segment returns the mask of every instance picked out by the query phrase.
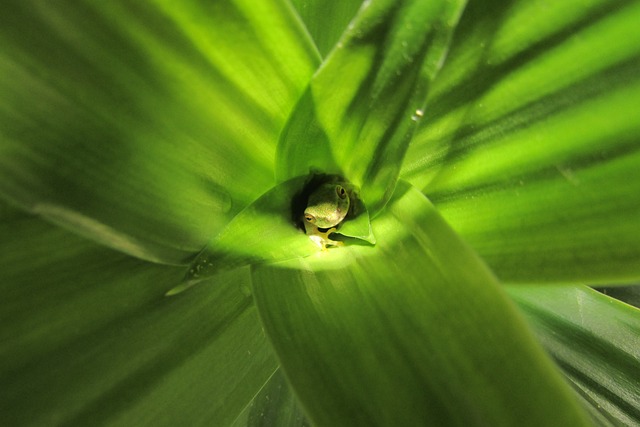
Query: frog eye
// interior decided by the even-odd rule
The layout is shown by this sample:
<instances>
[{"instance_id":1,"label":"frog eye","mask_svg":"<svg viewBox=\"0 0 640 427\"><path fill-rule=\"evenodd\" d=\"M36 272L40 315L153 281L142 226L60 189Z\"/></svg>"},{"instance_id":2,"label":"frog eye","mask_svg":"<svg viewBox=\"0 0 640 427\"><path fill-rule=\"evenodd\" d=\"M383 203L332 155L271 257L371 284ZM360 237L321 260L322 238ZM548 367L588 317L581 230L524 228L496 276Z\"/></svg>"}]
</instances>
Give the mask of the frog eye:
<instances>
[{"instance_id":1,"label":"frog eye","mask_svg":"<svg viewBox=\"0 0 640 427\"><path fill-rule=\"evenodd\" d=\"M336 188L336 192L338 196L342 199L344 199L348 196L347 195L345 188L339 185L337 185Z\"/></svg>"},{"instance_id":2,"label":"frog eye","mask_svg":"<svg viewBox=\"0 0 640 427\"><path fill-rule=\"evenodd\" d=\"M313 215L306 213L305 213L304 217L306 221L310 223L314 223L315 221L315 217Z\"/></svg>"}]
</instances>

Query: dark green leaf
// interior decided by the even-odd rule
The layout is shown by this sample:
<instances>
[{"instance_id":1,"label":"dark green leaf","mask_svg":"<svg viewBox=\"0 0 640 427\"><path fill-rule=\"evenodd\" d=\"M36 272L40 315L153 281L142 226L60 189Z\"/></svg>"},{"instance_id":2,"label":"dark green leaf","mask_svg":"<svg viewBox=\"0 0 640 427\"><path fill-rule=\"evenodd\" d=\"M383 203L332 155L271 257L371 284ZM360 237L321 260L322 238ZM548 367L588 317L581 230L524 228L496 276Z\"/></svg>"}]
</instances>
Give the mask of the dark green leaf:
<instances>
[{"instance_id":1,"label":"dark green leaf","mask_svg":"<svg viewBox=\"0 0 640 427\"><path fill-rule=\"evenodd\" d=\"M401 184L386 209L372 223L378 242L376 246L349 245L302 259L252 269L254 294L263 322L289 380L312 420L321 426L422 425L572 425L588 425L585 415L570 390L527 328L525 322L485 266L448 226L419 190Z\"/></svg>"},{"instance_id":2,"label":"dark green leaf","mask_svg":"<svg viewBox=\"0 0 640 427\"><path fill-rule=\"evenodd\" d=\"M226 425L232 422L276 369L277 364L261 329L251 298L247 270L239 270L217 277L216 286L206 286L177 298L164 298L163 293L182 276L184 269L150 264L101 247L33 218L3 215L0 231L0 349L0 416L2 426L66 425L71 426L105 425L122 426Z\"/></svg>"}]
</instances>

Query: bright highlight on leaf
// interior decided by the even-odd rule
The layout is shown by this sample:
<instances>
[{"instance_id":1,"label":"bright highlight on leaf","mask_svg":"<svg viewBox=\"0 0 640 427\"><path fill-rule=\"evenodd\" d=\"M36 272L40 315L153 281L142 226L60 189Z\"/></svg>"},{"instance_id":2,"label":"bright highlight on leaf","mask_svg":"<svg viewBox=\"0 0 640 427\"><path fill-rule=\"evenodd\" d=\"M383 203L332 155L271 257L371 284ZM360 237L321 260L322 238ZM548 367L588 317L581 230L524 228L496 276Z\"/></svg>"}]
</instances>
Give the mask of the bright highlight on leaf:
<instances>
[{"instance_id":1,"label":"bright highlight on leaf","mask_svg":"<svg viewBox=\"0 0 640 427\"><path fill-rule=\"evenodd\" d=\"M318 227L309 224L305 217L313 213L321 226L330 224L322 222L321 215L331 215L336 208L336 200L345 201L345 210L339 221L334 220L336 227L329 227L336 233L375 243L366 208L350 184L345 182L336 186L335 179L325 175L313 175L309 177L299 177L278 185L257 200L237 215L221 233L215 237L190 265L182 283L169 291L166 295L174 295L180 293L201 281L221 272L252 264L281 261L309 256L326 247L328 241L332 242L326 234L327 230L318 231ZM341 188L346 193L341 196L335 193L335 188ZM342 232L342 220L346 228L346 233ZM347 205L350 198L353 202L352 206ZM308 237L301 231L306 228ZM349 189L348 194L342 185ZM322 189L329 189L327 193Z\"/></svg>"}]
</instances>

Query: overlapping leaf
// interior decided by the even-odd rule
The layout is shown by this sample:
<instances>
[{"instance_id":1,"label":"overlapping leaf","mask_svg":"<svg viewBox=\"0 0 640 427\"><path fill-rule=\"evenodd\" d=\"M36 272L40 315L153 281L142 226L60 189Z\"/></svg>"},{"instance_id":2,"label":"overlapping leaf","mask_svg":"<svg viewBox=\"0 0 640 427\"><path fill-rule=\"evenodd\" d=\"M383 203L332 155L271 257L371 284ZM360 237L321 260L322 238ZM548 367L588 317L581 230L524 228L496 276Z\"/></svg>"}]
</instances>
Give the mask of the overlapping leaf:
<instances>
[{"instance_id":1,"label":"overlapping leaf","mask_svg":"<svg viewBox=\"0 0 640 427\"><path fill-rule=\"evenodd\" d=\"M376 246L351 246L290 262L253 268L254 295L267 332L279 356L284 370L312 420L319 425L345 426L368 425L588 425L576 400L536 343L517 312L487 269L449 227L419 191L403 185L373 224L375 234L380 237Z\"/></svg>"},{"instance_id":2,"label":"overlapping leaf","mask_svg":"<svg viewBox=\"0 0 640 427\"><path fill-rule=\"evenodd\" d=\"M190 265L181 284L171 289L167 295L173 295L184 291L197 283L221 272L256 263L273 262L311 255L319 250L318 246L305 236L302 230L296 227L297 219L292 216L293 212L292 201L304 185L305 178L301 177L279 184L263 195L236 216L219 235L214 236L207 246L202 250Z\"/></svg>"},{"instance_id":3,"label":"overlapping leaf","mask_svg":"<svg viewBox=\"0 0 640 427\"><path fill-rule=\"evenodd\" d=\"M304 235L302 217L313 183L322 182L323 177L298 177L277 185L244 209L218 235L214 236L204 249L197 255L189 266L182 282L170 290L166 295L175 295L216 274L243 266L280 261L309 256L321 250L318 245ZM369 243L375 245L375 237L372 233L368 211L354 195L349 212L358 211L354 216L350 216L338 227L337 234L359 240L359 244Z\"/></svg>"},{"instance_id":4,"label":"overlapping leaf","mask_svg":"<svg viewBox=\"0 0 640 427\"><path fill-rule=\"evenodd\" d=\"M307 174L312 170L342 175L362 190L363 200L374 216L384 205L393 191L401 163L420 116L430 81L438 71L446 52L451 34L465 1L378 0L365 2L337 45L312 80L310 86L292 114L282 135L278 148L276 173L280 181Z\"/></svg>"},{"instance_id":5,"label":"overlapping leaf","mask_svg":"<svg viewBox=\"0 0 640 427\"><path fill-rule=\"evenodd\" d=\"M159 0L143 6L124 2L63 4L8 2L0 19L0 195L105 244L144 259L180 263L272 184L273 144L291 107L317 64L316 53L289 7L278 1L172 2ZM404 175L430 196L452 225L479 250L501 277L514 281L627 281L638 277L639 190L638 122L634 113L640 94L638 75L639 2L598 0L561 2L517 1L472 3L466 11L448 64L435 85ZM584 421L582 413L487 270L416 191L404 188L378 220L378 247L352 245L284 266L255 269L255 290L266 325L290 379L314 421L331 425L415 422L578 425ZM269 391L284 384L274 376L248 408L244 406L277 368L251 309L246 270L219 274L212 285L169 300L160 296L179 281L183 270L156 266L103 249L2 206L2 262L0 413L10 424L131 425L261 423L287 415L297 425L299 415L289 392L281 392L283 411L261 416ZM377 211L389 197L428 86L439 67L463 2L371 1L354 22L297 107L281 142L278 177L305 175L310 167L343 174L364 188ZM632 345L637 324L583 319L585 304L557 306L522 295L515 297L532 317L543 342L590 401L605 408L604 414L622 422L637 420L637 390L628 381L639 361ZM228 240L231 253L241 253L284 213L278 208ZM325 32L309 28L324 55L337 34L338 22ZM605 315L616 315L600 307L608 301L595 298L593 305ZM345 17L351 3L335 13Z\"/></svg>"},{"instance_id":6,"label":"overlapping leaf","mask_svg":"<svg viewBox=\"0 0 640 427\"><path fill-rule=\"evenodd\" d=\"M277 1L173 2L159 0L142 4L123 1L97 2L4 2L0 27L0 194L29 210L102 243L141 258L170 263L180 263L203 247L209 237L221 229L234 215L272 185L275 142L285 119L317 65L317 53L289 5Z\"/></svg>"},{"instance_id":7,"label":"overlapping leaf","mask_svg":"<svg viewBox=\"0 0 640 427\"><path fill-rule=\"evenodd\" d=\"M508 292L521 307L533 326L539 339L593 409L606 419L620 425L640 425L640 371L638 367L640 360L640 310L615 300L586 287L513 286L508 288Z\"/></svg>"},{"instance_id":8,"label":"overlapping leaf","mask_svg":"<svg viewBox=\"0 0 640 427\"><path fill-rule=\"evenodd\" d=\"M217 278L215 287L205 287L177 298L163 298L164 291L178 281L183 273L182 268L160 266L138 260L101 247L41 221L4 208L0 227L2 262L0 282L0 421L3 425L20 426L62 425L79 426L102 424L129 426L134 425L169 426L179 424L204 424L227 425L233 421L278 366L260 327L250 295L247 270L240 270Z\"/></svg>"},{"instance_id":9,"label":"overlapping leaf","mask_svg":"<svg viewBox=\"0 0 640 427\"><path fill-rule=\"evenodd\" d=\"M447 219L481 255L502 279L513 282L592 283L630 282L640 277L640 240L640 197L640 125L636 107L640 99L640 2L603 0L555 2L519 0L506 2L496 1L470 4L462 18L444 68L436 80L426 107L424 121L408 154L402 175L424 191Z\"/></svg>"},{"instance_id":10,"label":"overlapping leaf","mask_svg":"<svg viewBox=\"0 0 640 427\"><path fill-rule=\"evenodd\" d=\"M323 57L327 56L330 51L335 48L338 41L343 34L349 23L354 17L363 2L359 0L328 1L324 0L291 0L301 18L312 37L316 46Z\"/></svg>"},{"instance_id":11,"label":"overlapping leaf","mask_svg":"<svg viewBox=\"0 0 640 427\"><path fill-rule=\"evenodd\" d=\"M304 415L292 390L288 384L280 368L270 379L238 418L234 422L231 427L270 427L274 426L281 427L309 427L310 423Z\"/></svg>"},{"instance_id":12,"label":"overlapping leaf","mask_svg":"<svg viewBox=\"0 0 640 427\"><path fill-rule=\"evenodd\" d=\"M613 286L601 288L598 289L599 291L616 299L622 301L635 307L640 308L640 285L636 284L635 285L623 286Z\"/></svg>"}]
</instances>

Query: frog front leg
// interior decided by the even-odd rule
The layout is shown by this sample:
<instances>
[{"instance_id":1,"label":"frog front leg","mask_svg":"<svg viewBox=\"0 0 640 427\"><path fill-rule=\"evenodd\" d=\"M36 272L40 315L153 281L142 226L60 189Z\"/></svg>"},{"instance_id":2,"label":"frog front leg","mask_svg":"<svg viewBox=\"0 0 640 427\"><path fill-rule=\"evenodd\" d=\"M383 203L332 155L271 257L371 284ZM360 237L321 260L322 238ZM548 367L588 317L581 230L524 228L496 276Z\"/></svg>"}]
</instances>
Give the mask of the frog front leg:
<instances>
[{"instance_id":1,"label":"frog front leg","mask_svg":"<svg viewBox=\"0 0 640 427\"><path fill-rule=\"evenodd\" d=\"M320 229L312 224L304 220L305 229L306 233L311 240L323 250L327 250L327 246L332 246L336 247L345 245L342 241L333 240L328 236L337 230L337 227L332 227L328 229Z\"/></svg>"}]
</instances>

